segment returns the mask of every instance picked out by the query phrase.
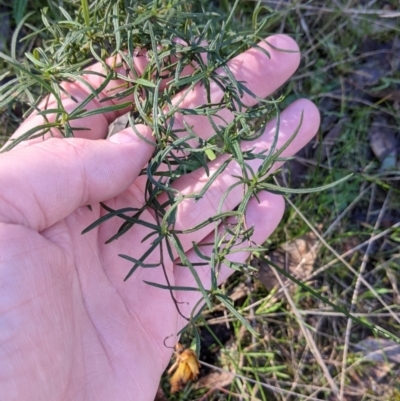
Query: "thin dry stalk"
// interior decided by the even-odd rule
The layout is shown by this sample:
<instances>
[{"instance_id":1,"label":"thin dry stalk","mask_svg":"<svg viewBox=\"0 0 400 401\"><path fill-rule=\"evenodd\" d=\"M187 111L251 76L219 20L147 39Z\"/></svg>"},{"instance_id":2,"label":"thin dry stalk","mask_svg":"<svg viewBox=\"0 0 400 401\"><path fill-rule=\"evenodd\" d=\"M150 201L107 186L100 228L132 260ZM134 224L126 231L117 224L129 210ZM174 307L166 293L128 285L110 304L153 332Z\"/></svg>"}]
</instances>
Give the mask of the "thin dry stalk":
<instances>
[{"instance_id":1,"label":"thin dry stalk","mask_svg":"<svg viewBox=\"0 0 400 401\"><path fill-rule=\"evenodd\" d=\"M350 307L350 313L353 313L355 311L358 297L361 286L361 279L365 271L370 255L374 241L370 238L366 251L363 257L358 276L356 281L352 299ZM343 401L344 392L345 388L346 370L347 361L349 346L350 338L350 334L352 327L353 320L348 318L346 330L344 345L342 361L342 371L340 383L340 394L339 399ZM382 208L377 219L376 223L374 227L374 232L376 232L379 228L388 206L391 193L391 190L389 190Z\"/></svg>"},{"instance_id":2,"label":"thin dry stalk","mask_svg":"<svg viewBox=\"0 0 400 401\"><path fill-rule=\"evenodd\" d=\"M276 277L280 285L283 289L285 296L293 311L303 334L311 351L323 372L325 377L331 388L334 394L339 395L339 389L333 379L323 359L313 338L309 331L306 327L305 323L294 302L288 291L284 285L279 273L272 267Z\"/></svg>"}]
</instances>

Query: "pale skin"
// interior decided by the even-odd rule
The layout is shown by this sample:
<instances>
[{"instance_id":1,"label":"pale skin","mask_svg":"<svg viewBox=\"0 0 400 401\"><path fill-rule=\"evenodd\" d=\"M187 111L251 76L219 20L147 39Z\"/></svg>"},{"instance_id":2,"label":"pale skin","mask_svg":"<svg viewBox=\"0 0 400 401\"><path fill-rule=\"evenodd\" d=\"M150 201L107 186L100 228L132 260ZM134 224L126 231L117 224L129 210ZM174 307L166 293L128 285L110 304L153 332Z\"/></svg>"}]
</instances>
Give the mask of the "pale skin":
<instances>
[{"instance_id":1,"label":"pale skin","mask_svg":"<svg viewBox=\"0 0 400 401\"><path fill-rule=\"evenodd\" d=\"M140 242L149 231L138 225L119 239L107 245L103 243L116 232L121 223L119 219L111 220L85 235L81 235L82 230L106 212L98 205L101 200L114 209L131 206L136 207L143 203L143 178L137 176L152 154L153 148L127 129L108 140L104 139L109 125L119 114L110 113L78 121L78 125L87 127L90 131L76 131L76 138L68 139L55 138L29 141L0 156L0 400L19 400L88 400L99 401L120 400L153 401L161 375L169 363L173 350L164 345L165 338L172 335L166 344L172 347L177 339L176 334L187 322L179 315L168 291L148 286L143 280L166 284L162 268L140 269L127 281L122 281L133 264L117 256L123 254L139 258L151 242ZM261 45L271 53L270 59L255 48L230 61L230 67L238 80L246 81L251 90L260 97L267 97L288 80L298 67L301 54L276 51L265 42ZM319 112L309 100L298 100L282 112L278 147L283 145L299 124L301 113L305 115L299 133L283 155L292 156L316 134L319 124ZM186 202L179 208L177 228L190 228L214 214L222 193L234 182L239 167L232 163L221 178L215 182L204 198L196 203ZM259 202L252 198L246 216L247 225L255 228L253 241L262 244L277 226L283 215L284 201L281 196L261 192ZM190 272L166 259L165 266L172 285L194 287L195 283ZM213 225L180 238L190 261L195 262L197 257L192 249L192 242L209 241L212 237ZM197 171L181 178L174 185L184 193L198 192L205 183L204 171ZM187 317L202 295L195 292L175 292L183 314ZM271 121L260 139L245 148L267 149L275 132L275 122ZM212 127L199 117L185 120L200 136L206 137L212 134ZM267 40L280 49L298 50L296 43L285 35L274 35ZM184 99L187 108L202 104L203 90L199 86ZM230 194L224 210L234 208L242 198L243 190L239 187ZM30 116L13 136L19 135L42 121L39 116ZM78 100L84 100L88 92L81 84L66 85ZM204 267L197 269L205 287L209 289L209 268ZM218 281L223 282L233 271L223 266ZM150 140L154 140L149 128L139 125L140 132ZM86 79L97 87L102 78L88 74ZM243 252L235 254L235 261L244 262L249 254ZM141 217L154 224L154 218L150 212L145 212ZM71 110L77 105L66 98L66 107ZM212 171L223 159L218 159L209 165ZM212 96L217 102L221 95L216 88ZM157 262L158 256L156 251L149 261ZM88 108L98 107L96 98ZM91 68L101 72L101 67L97 65ZM224 119L229 120L231 115L225 112Z\"/></svg>"}]
</instances>

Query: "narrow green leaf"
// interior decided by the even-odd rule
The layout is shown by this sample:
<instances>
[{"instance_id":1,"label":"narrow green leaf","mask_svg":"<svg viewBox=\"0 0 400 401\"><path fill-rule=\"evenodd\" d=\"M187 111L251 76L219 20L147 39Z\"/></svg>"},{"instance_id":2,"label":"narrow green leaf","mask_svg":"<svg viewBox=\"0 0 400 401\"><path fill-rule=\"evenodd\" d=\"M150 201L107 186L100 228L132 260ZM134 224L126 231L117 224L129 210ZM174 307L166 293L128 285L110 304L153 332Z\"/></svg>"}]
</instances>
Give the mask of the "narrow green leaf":
<instances>
[{"instance_id":1,"label":"narrow green leaf","mask_svg":"<svg viewBox=\"0 0 400 401\"><path fill-rule=\"evenodd\" d=\"M135 263L133 267L130 270L124 279L124 281L128 280L128 279L144 261L159 245L162 240L162 237L158 237L151 245Z\"/></svg>"},{"instance_id":2,"label":"narrow green leaf","mask_svg":"<svg viewBox=\"0 0 400 401\"><path fill-rule=\"evenodd\" d=\"M219 293L218 292L215 296L232 314L234 316L246 327L246 329L256 337L259 337L259 333L258 333L253 329L249 323L235 308L235 307L230 299L224 295Z\"/></svg>"},{"instance_id":3,"label":"narrow green leaf","mask_svg":"<svg viewBox=\"0 0 400 401\"><path fill-rule=\"evenodd\" d=\"M25 13L28 0L15 0L12 2L13 10L13 16L16 23L16 24L20 24L22 20ZM26 15L25 19L28 17ZM30 15L32 14L31 12Z\"/></svg>"},{"instance_id":4,"label":"narrow green leaf","mask_svg":"<svg viewBox=\"0 0 400 401\"><path fill-rule=\"evenodd\" d=\"M161 265L161 262L151 264L147 264L142 261L132 257L128 255L120 254L118 256L124 259L134 263L138 266L142 267L143 268L155 268Z\"/></svg>"},{"instance_id":5,"label":"narrow green leaf","mask_svg":"<svg viewBox=\"0 0 400 401\"><path fill-rule=\"evenodd\" d=\"M126 103L121 103L116 105L112 105L87 111L84 109L80 110L80 112L76 114L75 109L72 116L70 116L70 119L78 119L85 118L96 115L101 114L112 112L113 112L127 108L133 104L130 102L124 102Z\"/></svg>"},{"instance_id":6,"label":"narrow green leaf","mask_svg":"<svg viewBox=\"0 0 400 401\"><path fill-rule=\"evenodd\" d=\"M81 0L81 5L84 19L86 27L89 28L90 28L90 18L88 1L86 0Z\"/></svg>"},{"instance_id":7,"label":"narrow green leaf","mask_svg":"<svg viewBox=\"0 0 400 401\"><path fill-rule=\"evenodd\" d=\"M176 286L170 286L157 283L151 282L144 280L143 281L143 282L149 285L157 288L164 289L172 291L192 291L199 292L199 289L194 287Z\"/></svg>"},{"instance_id":8,"label":"narrow green leaf","mask_svg":"<svg viewBox=\"0 0 400 401\"><path fill-rule=\"evenodd\" d=\"M258 185L258 187L269 191L274 193L281 194L300 194L320 192L327 189L334 187L343 182L346 181L354 175L352 173L330 184L318 187L313 188L297 189L290 188L278 186L273 184L269 184L267 183Z\"/></svg>"},{"instance_id":9,"label":"narrow green leaf","mask_svg":"<svg viewBox=\"0 0 400 401\"><path fill-rule=\"evenodd\" d=\"M136 84L151 88L156 88L156 84L155 84L152 82L143 78L136 78L135 81Z\"/></svg>"},{"instance_id":10,"label":"narrow green leaf","mask_svg":"<svg viewBox=\"0 0 400 401\"><path fill-rule=\"evenodd\" d=\"M172 235L168 237L168 238L174 246L181 260L181 263L188 267L204 299L208 307L211 308L211 301L208 295L208 293L205 289L202 283L198 274L191 263L187 258L183 250L182 244L180 243L179 239L176 235Z\"/></svg>"}]
</instances>

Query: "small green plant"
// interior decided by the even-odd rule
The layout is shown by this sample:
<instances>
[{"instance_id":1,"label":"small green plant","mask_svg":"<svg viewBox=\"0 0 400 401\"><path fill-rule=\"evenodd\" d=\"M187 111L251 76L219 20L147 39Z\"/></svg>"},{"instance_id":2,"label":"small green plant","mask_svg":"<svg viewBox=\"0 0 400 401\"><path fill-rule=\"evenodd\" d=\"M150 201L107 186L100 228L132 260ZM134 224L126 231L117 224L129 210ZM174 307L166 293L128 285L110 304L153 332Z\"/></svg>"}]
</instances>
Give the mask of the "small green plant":
<instances>
[{"instance_id":1,"label":"small green plant","mask_svg":"<svg viewBox=\"0 0 400 401\"><path fill-rule=\"evenodd\" d=\"M252 228L247 228L244 216L249 200L262 190L286 193L305 192L280 187L268 181L269 171L275 162L284 160L280 156L297 133L302 121L287 144L277 150L277 135L270 149L257 153L253 151L242 152L239 143L254 140L262 133L266 123L274 116L278 115L277 134L279 129L279 100L260 100L246 87L246 83L238 82L226 65L226 61L252 46L269 53L256 44L263 39L259 34L269 17L263 15L264 7L261 2L256 3L252 15L252 30L237 30L231 24L240 0L229 6L226 13L218 12L207 2L177 1L99 1L92 4L84 0L70 4L69 9L58 7L64 18L56 23L48 16L48 8L41 11L44 27L40 32L33 31L25 40L46 31L46 39L30 53L26 53L24 62L18 61L13 50L11 56L2 55L3 59L14 67L16 77L2 87L0 107L4 107L18 99L23 99L31 106L27 113L36 108L39 100L51 93L56 100L56 107L39 112L43 115L56 114L55 120L31 130L11 142L5 150L10 150L21 141L43 135L56 127L66 138L75 135L70 123L81 118L119 110L133 106L129 119L130 127L143 123L150 127L156 139L154 154L143 174L147 174L146 203L139 211L133 208L113 210L103 204L108 213L85 229L85 233L109 219L117 217L124 221L119 230L107 242L116 240L135 225L144 225L153 231L145 238L155 238L150 247L139 259L126 255L119 255L133 264L125 279L129 278L137 268L164 268L164 261L175 253L181 258L180 263L190 270L209 308L214 297L252 331L251 326L241 316L217 286L217 276L222 263L236 270L253 269L250 265L237 264L229 261L229 256L240 243L243 250L249 250L247 243L251 240ZM102 62L105 72L103 88L118 77L126 82L117 91L101 101L117 100L133 94L134 100L87 111L84 106L97 95L102 88L88 88L92 93L72 112L66 112L60 97L65 90L59 85L66 80L81 80L87 65L95 61ZM242 177L223 194L216 215L185 231L175 229L175 217L178 206L188 198L200 199L218 176L233 161L241 167ZM198 230L209 224L217 226L229 217L235 217L236 223L214 238L214 259L204 255L198 245L194 244L196 252L211 267L213 288L206 292L193 264L186 257L178 236ZM208 174L208 161L222 154L228 155L226 159L209 178L202 191L195 195L183 195L170 184L182 175L202 166ZM173 128L176 115L189 115L206 116L214 128L214 134L206 140L197 135L186 122L180 129ZM171 99L179 92L189 93L197 85L203 85L207 93L207 103L189 110ZM242 200L234 211L223 211L224 200L238 184L246 188ZM142 74L138 77L133 62L140 51L146 51L148 62ZM212 118L224 107L234 115L233 121L227 124ZM141 219L141 215L148 207L154 211L158 224L153 226ZM174 298L173 290L193 290L193 288L171 287L166 274L166 284L147 283L168 290ZM211 98L211 87L216 85L221 88L224 95L217 104ZM145 260L155 249L159 249L161 263L149 265ZM246 161L256 159L263 161L257 172L250 169ZM244 93L254 99L252 107L242 101ZM158 196L163 190L167 195L167 201L160 205ZM131 72L126 76L118 75L115 70L122 67ZM196 67L190 75L181 74L187 66ZM111 57L120 61L110 67L105 61ZM164 89L160 90L166 78L170 81ZM264 249L255 245L252 250L260 252Z\"/></svg>"}]
</instances>

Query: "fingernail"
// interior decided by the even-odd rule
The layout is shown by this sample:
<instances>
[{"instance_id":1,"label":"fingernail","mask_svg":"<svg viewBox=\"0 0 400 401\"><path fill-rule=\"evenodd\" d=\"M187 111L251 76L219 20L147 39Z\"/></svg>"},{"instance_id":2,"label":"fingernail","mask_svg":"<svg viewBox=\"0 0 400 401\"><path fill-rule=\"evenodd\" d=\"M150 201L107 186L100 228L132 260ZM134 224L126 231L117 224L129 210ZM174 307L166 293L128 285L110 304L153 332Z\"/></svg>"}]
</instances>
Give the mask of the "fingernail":
<instances>
[{"instance_id":1,"label":"fingernail","mask_svg":"<svg viewBox=\"0 0 400 401\"><path fill-rule=\"evenodd\" d=\"M131 133L128 133L120 132L113 135L109 138L109 141L112 143L121 144L134 142L137 140L137 136Z\"/></svg>"}]
</instances>

